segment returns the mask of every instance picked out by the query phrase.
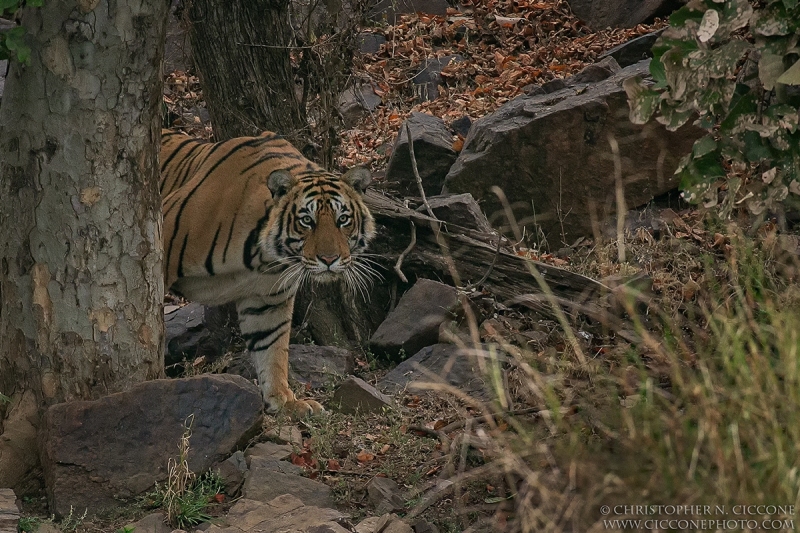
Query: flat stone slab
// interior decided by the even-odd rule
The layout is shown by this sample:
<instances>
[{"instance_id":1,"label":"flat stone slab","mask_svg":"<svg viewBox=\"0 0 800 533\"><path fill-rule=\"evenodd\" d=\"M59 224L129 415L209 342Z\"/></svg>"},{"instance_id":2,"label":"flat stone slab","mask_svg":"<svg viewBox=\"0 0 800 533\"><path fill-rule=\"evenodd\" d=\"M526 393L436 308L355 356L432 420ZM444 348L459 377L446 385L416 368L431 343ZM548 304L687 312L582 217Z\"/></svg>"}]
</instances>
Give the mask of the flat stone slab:
<instances>
[{"instance_id":1,"label":"flat stone slab","mask_svg":"<svg viewBox=\"0 0 800 533\"><path fill-rule=\"evenodd\" d=\"M279 461L257 457L250 457L250 469L246 477L244 486L242 490L243 498L263 502L268 502L284 494L291 494L305 504L321 507L333 507L331 491L328 486L305 477L300 476L303 469L286 461Z\"/></svg>"},{"instance_id":2,"label":"flat stone slab","mask_svg":"<svg viewBox=\"0 0 800 533\"><path fill-rule=\"evenodd\" d=\"M227 516L222 520L220 525L213 525L204 531L210 533L349 533L349 530L341 526L337 521L345 519L344 515L335 509L307 506L298 498L289 494L285 494L266 502L262 502L244 498L238 501L230 510Z\"/></svg>"}]
</instances>

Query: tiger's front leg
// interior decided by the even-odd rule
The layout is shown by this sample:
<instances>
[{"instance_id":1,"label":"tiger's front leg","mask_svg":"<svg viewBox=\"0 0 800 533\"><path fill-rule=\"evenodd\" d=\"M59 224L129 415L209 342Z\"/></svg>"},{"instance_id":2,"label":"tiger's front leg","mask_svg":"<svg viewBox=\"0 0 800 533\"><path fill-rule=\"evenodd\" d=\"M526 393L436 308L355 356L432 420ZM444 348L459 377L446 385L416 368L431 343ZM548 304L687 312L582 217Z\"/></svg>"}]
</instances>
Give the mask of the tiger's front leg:
<instances>
[{"instance_id":1,"label":"tiger's front leg","mask_svg":"<svg viewBox=\"0 0 800 533\"><path fill-rule=\"evenodd\" d=\"M279 295L273 296L248 298L237 302L237 309L241 333L254 362L259 384L268 413L274 413L284 408L293 415L303 416L324 411L323 407L317 402L312 400L298 400L288 386L288 348L294 298L293 294L287 297Z\"/></svg>"}]
</instances>

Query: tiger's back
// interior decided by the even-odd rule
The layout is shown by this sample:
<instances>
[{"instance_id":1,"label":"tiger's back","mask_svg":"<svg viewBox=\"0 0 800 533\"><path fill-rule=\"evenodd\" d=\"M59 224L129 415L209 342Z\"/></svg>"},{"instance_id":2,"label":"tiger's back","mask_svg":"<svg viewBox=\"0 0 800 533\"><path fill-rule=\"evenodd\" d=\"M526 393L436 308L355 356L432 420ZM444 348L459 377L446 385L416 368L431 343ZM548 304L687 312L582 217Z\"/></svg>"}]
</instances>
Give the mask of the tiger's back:
<instances>
[{"instance_id":1,"label":"tiger's back","mask_svg":"<svg viewBox=\"0 0 800 533\"><path fill-rule=\"evenodd\" d=\"M271 132L217 143L195 140L175 131L162 131L161 168L165 286L193 301L216 305L236 301L242 335L255 360L260 384L269 410L275 410L287 403L312 412L322 408L315 402L296 400L288 387L288 337L295 291L307 279L326 281L342 278L361 287L372 270L361 257L375 229L372 218L361 197L370 177L365 169L354 169L342 176L330 173L301 155L290 143Z\"/></svg>"}]
</instances>

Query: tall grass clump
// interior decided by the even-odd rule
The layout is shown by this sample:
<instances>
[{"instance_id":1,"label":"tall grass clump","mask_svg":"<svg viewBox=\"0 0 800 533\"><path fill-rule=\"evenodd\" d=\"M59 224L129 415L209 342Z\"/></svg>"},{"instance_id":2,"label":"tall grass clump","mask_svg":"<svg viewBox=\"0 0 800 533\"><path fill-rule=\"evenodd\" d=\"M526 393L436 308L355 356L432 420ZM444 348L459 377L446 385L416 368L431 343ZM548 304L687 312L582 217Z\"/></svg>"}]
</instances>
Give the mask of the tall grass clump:
<instances>
[{"instance_id":1,"label":"tall grass clump","mask_svg":"<svg viewBox=\"0 0 800 533\"><path fill-rule=\"evenodd\" d=\"M794 530L800 525L800 331L800 298L792 287L773 275L765 253L742 241L733 244L725 260L708 261L697 296L672 315L663 314L647 328L636 317L633 304L626 306L641 343L618 346L590 358L573 353L568 342L557 356L510 350L513 358L512 383L516 397L542 409L536 416L510 416L508 422L514 431L493 432L494 468L502 468L514 503L512 514L514 531L603 531L633 528L657 529ZM643 521L681 519L688 522L656 523ZM626 519L641 520L640 524L613 522ZM651 304L650 316L660 316Z\"/></svg>"}]
</instances>

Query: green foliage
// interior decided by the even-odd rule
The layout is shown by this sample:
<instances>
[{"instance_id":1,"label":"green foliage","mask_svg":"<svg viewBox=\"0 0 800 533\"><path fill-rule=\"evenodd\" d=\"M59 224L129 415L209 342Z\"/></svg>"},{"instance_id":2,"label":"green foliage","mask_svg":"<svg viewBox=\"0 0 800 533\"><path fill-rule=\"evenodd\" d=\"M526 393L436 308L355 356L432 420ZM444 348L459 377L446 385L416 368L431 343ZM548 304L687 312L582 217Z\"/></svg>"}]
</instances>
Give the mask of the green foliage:
<instances>
[{"instance_id":1,"label":"green foliage","mask_svg":"<svg viewBox=\"0 0 800 533\"><path fill-rule=\"evenodd\" d=\"M727 182L728 194L721 210L726 217L736 202L743 198L752 213L758 215L786 201L800 201L800 133L798 129L800 100L800 0L766 0L754 8L748 0L692 0L670 17L670 25L654 45L650 71L655 83L651 85L635 78L625 82L631 122L644 125L653 115L672 132L692 120L710 133L695 143L693 150L682 159L677 170L685 198L692 203L703 202L709 207L716 205L719 188ZM748 182L737 175L753 172L761 178Z\"/></svg>"},{"instance_id":2,"label":"green foliage","mask_svg":"<svg viewBox=\"0 0 800 533\"><path fill-rule=\"evenodd\" d=\"M4 29L0 30L0 59L10 59L14 58L23 63L29 63L31 50L25 41L25 31L23 27L19 26L8 29ZM44 0L0 0L0 17L9 20L13 19L18 10L24 7L41 7Z\"/></svg>"},{"instance_id":3,"label":"green foliage","mask_svg":"<svg viewBox=\"0 0 800 533\"><path fill-rule=\"evenodd\" d=\"M41 519L37 517L21 517L18 522L17 529L18 533L35 533L39 526Z\"/></svg>"}]
</instances>

